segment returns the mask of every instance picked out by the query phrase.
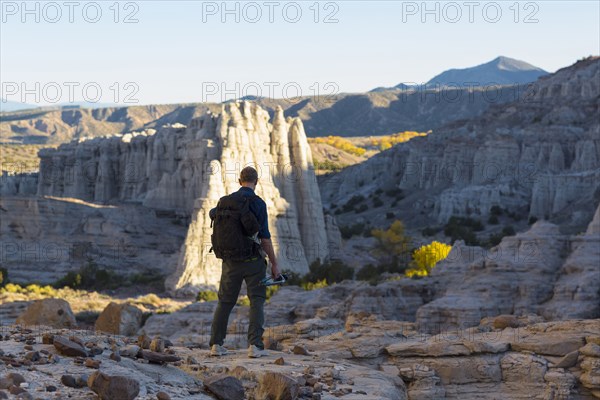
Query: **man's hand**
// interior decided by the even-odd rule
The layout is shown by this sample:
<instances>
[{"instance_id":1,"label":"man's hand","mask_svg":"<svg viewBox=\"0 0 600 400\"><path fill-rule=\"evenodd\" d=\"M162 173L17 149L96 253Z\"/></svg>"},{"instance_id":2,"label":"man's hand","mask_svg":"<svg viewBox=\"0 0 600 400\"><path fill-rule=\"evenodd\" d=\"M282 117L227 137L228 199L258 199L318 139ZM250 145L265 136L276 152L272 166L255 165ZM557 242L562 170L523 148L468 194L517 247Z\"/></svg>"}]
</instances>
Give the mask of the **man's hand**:
<instances>
[{"instance_id":1,"label":"man's hand","mask_svg":"<svg viewBox=\"0 0 600 400\"><path fill-rule=\"evenodd\" d=\"M280 272L277 261L275 257L273 246L270 238L261 238L261 246L267 255L270 262L271 266L272 277L275 279L279 277Z\"/></svg>"},{"instance_id":2,"label":"man's hand","mask_svg":"<svg viewBox=\"0 0 600 400\"><path fill-rule=\"evenodd\" d=\"M277 263L273 263L272 261L271 266L272 276L275 280L276 279L280 276L281 273L278 267Z\"/></svg>"}]
</instances>

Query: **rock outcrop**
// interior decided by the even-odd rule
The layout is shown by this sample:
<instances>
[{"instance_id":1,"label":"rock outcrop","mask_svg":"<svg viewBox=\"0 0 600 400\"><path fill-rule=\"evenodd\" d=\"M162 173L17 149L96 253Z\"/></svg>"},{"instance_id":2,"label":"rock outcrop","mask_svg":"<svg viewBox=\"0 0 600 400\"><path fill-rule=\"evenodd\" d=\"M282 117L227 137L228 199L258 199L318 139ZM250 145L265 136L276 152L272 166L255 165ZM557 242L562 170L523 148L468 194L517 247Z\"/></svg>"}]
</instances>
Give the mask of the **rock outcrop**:
<instances>
[{"instance_id":1,"label":"rock outcrop","mask_svg":"<svg viewBox=\"0 0 600 400\"><path fill-rule=\"evenodd\" d=\"M97 331L119 335L132 336L138 331L142 324L142 311L138 308L128 303L119 304L111 302L101 313L95 323L95 329Z\"/></svg>"},{"instance_id":2,"label":"rock outcrop","mask_svg":"<svg viewBox=\"0 0 600 400\"><path fill-rule=\"evenodd\" d=\"M518 101L492 106L478 118L447 124L425 137L417 138L381 153L362 163L347 168L323 180L321 188L324 205L342 205L353 195L361 194L366 197L377 189L401 188L406 196L393 210L406 223L424 224L436 220L442 224L454 215L488 218L491 206L496 205L524 218L532 217L548 219L576 230L588 224L600 199L600 123L597 117L599 111L598 96L600 92L600 58L594 57L580 61L551 75L542 78L521 94ZM362 213L363 219L384 224L386 214L376 209ZM356 219L355 213L342 214L338 218L339 225L348 225Z\"/></svg>"},{"instance_id":3,"label":"rock outcrop","mask_svg":"<svg viewBox=\"0 0 600 400\"><path fill-rule=\"evenodd\" d=\"M266 356L256 359L247 358L245 349L230 348L229 355L211 358L207 346L181 346L177 344L153 355L167 361L147 357L132 338L115 335L100 335L87 331L55 330L54 347L45 340L49 333L38 329L7 326L0 355L0 398L6 389L25 398L41 397L44 392L53 392L52 398L88 398L94 392L102 399L167 398L211 399L214 394L220 399L263 398L307 398L329 400L340 398L373 400L452 399L599 399L600 320L573 320L536 323L519 318L517 326L496 328L486 318L472 328L454 328L431 335L420 332L415 323L384 320L364 312L348 316L345 324L323 330L326 320L319 318L269 328L265 333L271 348ZM71 351L60 350L67 341ZM43 343L36 342L43 332ZM77 343L84 343L90 354Z\"/></svg>"},{"instance_id":4,"label":"rock outcrop","mask_svg":"<svg viewBox=\"0 0 600 400\"><path fill-rule=\"evenodd\" d=\"M479 325L481 320L498 316L487 325L494 328L517 327L548 320L585 319L600 318L599 268L600 252L599 206L596 216L584 235L571 236L559 233L558 226L545 221L538 221L529 231L505 238L499 245L491 249L465 245L462 241L457 242L446 259L438 263L429 277L422 279L390 279L373 286L365 282L347 281L320 289L308 291L292 286L284 286L277 291L265 308L267 326L273 328L265 334L279 340L299 335L309 338L335 332L361 316L374 316L377 320L411 322L418 331L433 334L455 329L465 329ZM151 316L140 331L150 336L163 335L182 345L208 342L215 302L197 302L175 313ZM230 334L225 345L243 348L246 344L248 308L237 307L230 320Z\"/></svg>"},{"instance_id":5,"label":"rock outcrop","mask_svg":"<svg viewBox=\"0 0 600 400\"><path fill-rule=\"evenodd\" d=\"M434 300L420 307L416 313L416 320L425 331L434 332L445 326L469 327L485 317L503 314L525 315L532 314L540 315L550 320L600 317L600 294L598 290L600 286L600 237L599 233L600 211L600 206L584 235L564 235L559 232L558 226L544 221L538 221L528 231L504 238L498 246L488 250L478 247L465 246L463 242L456 242L448 257L433 269L429 285L434 294Z\"/></svg>"},{"instance_id":6,"label":"rock outcrop","mask_svg":"<svg viewBox=\"0 0 600 400\"><path fill-rule=\"evenodd\" d=\"M0 200L0 234L2 238L2 267L8 270L9 279L16 283L30 283L34 280L46 284L51 284L64 277L69 272L78 270L92 261L99 267L117 273L125 279L130 275L142 274L156 276L174 273L179 249L185 238L188 217L183 213L160 211L129 203L114 205L102 205L71 198L27 196L3 196Z\"/></svg>"},{"instance_id":7,"label":"rock outcrop","mask_svg":"<svg viewBox=\"0 0 600 400\"><path fill-rule=\"evenodd\" d=\"M69 303L62 299L49 298L33 302L17 319L15 323L29 326L41 325L53 328L73 328L77 325L75 317Z\"/></svg>"},{"instance_id":8,"label":"rock outcrop","mask_svg":"<svg viewBox=\"0 0 600 400\"><path fill-rule=\"evenodd\" d=\"M568 244L571 252L559 271L559 276L554 285L552 297L544 306L544 315L551 319L568 318L587 318L591 316L600 317L600 296L599 292L600 284L600 206L596 211L594 218L585 233L571 237Z\"/></svg>"},{"instance_id":9,"label":"rock outcrop","mask_svg":"<svg viewBox=\"0 0 600 400\"><path fill-rule=\"evenodd\" d=\"M324 260L329 257L329 243L336 243L335 224L330 222L326 225L315 175L312 166L312 157L300 119L285 119L281 108L277 108L271 124L267 112L256 105L248 102L224 104L219 115L208 113L192 121L190 126L172 125L161 129L102 138L74 141L54 149L43 149L39 154L41 158L38 189L38 195L76 198L95 203L113 203L134 202L149 208L184 213L192 216L186 239L180 251L176 271L167 281L167 289L181 293L194 292L202 285L215 286L220 277L220 262L210 252L210 223L208 212L222 196L238 189L238 173L244 166L254 165L260 173L257 194L265 200L270 214L270 229L282 268L302 274L308 271L308 265L317 259Z\"/></svg>"},{"instance_id":10,"label":"rock outcrop","mask_svg":"<svg viewBox=\"0 0 600 400\"><path fill-rule=\"evenodd\" d=\"M0 177L0 196L29 196L37 194L37 186L38 182L37 177L37 173L20 173L10 174L4 171Z\"/></svg>"}]
</instances>

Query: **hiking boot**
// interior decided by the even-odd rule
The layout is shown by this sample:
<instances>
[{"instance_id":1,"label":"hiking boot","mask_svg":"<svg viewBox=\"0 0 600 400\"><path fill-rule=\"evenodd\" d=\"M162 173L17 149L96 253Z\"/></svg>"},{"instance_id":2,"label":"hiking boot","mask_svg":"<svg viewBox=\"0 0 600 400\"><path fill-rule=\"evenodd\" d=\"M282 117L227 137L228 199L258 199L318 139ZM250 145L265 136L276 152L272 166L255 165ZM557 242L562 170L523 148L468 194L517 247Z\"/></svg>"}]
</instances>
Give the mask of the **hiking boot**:
<instances>
[{"instance_id":1,"label":"hiking boot","mask_svg":"<svg viewBox=\"0 0 600 400\"><path fill-rule=\"evenodd\" d=\"M251 345L248 349L248 357L251 358L259 358L263 356L268 356L269 352L263 349L261 349L254 345Z\"/></svg>"},{"instance_id":2,"label":"hiking boot","mask_svg":"<svg viewBox=\"0 0 600 400\"><path fill-rule=\"evenodd\" d=\"M228 350L222 346L217 344L214 344L211 348L210 352L210 356L222 356L228 354Z\"/></svg>"}]
</instances>

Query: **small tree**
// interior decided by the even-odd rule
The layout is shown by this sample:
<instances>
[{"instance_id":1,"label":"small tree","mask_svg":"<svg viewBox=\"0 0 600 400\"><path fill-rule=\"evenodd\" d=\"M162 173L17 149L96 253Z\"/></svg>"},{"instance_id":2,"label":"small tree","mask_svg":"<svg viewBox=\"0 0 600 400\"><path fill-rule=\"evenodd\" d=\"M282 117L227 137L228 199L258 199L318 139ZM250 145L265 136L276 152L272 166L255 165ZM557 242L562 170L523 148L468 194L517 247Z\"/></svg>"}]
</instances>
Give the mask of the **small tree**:
<instances>
[{"instance_id":1,"label":"small tree","mask_svg":"<svg viewBox=\"0 0 600 400\"><path fill-rule=\"evenodd\" d=\"M6 268L0 268L0 288L8 283L8 272Z\"/></svg>"},{"instance_id":2,"label":"small tree","mask_svg":"<svg viewBox=\"0 0 600 400\"><path fill-rule=\"evenodd\" d=\"M435 265L440 261L447 257L451 249L450 245L435 241L431 243L423 246L413 252L413 267L406 272L406 276L410 277L415 276L428 276Z\"/></svg>"},{"instance_id":3,"label":"small tree","mask_svg":"<svg viewBox=\"0 0 600 400\"><path fill-rule=\"evenodd\" d=\"M405 234L404 224L400 220L396 220L391 224L390 228L386 230L374 229L371 233L377 240L377 245L374 252L378 255L388 259L391 263L393 265L397 267L402 260L406 260L406 256L409 255L411 238Z\"/></svg>"}]
</instances>

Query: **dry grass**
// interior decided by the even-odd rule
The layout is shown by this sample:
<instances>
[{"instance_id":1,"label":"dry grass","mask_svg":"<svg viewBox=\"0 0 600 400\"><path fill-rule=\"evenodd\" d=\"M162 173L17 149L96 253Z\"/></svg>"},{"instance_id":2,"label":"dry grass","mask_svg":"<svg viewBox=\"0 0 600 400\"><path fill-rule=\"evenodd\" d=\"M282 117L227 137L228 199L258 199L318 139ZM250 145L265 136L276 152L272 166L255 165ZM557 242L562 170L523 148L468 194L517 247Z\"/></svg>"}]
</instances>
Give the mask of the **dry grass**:
<instances>
[{"instance_id":1,"label":"dry grass","mask_svg":"<svg viewBox=\"0 0 600 400\"><path fill-rule=\"evenodd\" d=\"M34 284L25 286L21 286L16 284L9 283L0 289L0 304L4 304L17 301L27 301L38 300L46 298L60 298L69 302L74 313L87 312L100 312L111 302L123 303L128 302L134 304L144 312L164 313L168 313L176 311L190 304L190 301L185 301L164 297L151 293L133 298L114 298L108 295L99 293L95 291L77 290L68 287L57 289L50 286L42 286Z\"/></svg>"},{"instance_id":2,"label":"dry grass","mask_svg":"<svg viewBox=\"0 0 600 400\"><path fill-rule=\"evenodd\" d=\"M0 144L0 158L1 170L11 173L18 173L35 172L39 170L39 166L40 160L37 154L41 148L50 147L56 148L58 145L14 144Z\"/></svg>"},{"instance_id":3,"label":"dry grass","mask_svg":"<svg viewBox=\"0 0 600 400\"><path fill-rule=\"evenodd\" d=\"M258 382L259 384L255 392L255 398L258 400L285 400L294 398L291 392L291 385L290 378L278 373L265 373L259 377Z\"/></svg>"}]
</instances>

